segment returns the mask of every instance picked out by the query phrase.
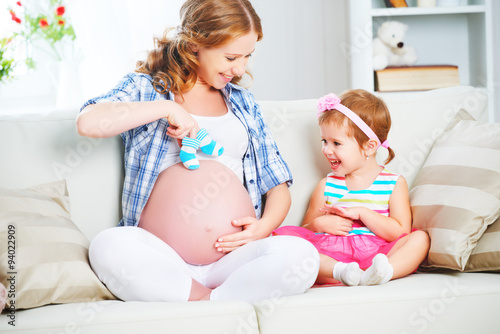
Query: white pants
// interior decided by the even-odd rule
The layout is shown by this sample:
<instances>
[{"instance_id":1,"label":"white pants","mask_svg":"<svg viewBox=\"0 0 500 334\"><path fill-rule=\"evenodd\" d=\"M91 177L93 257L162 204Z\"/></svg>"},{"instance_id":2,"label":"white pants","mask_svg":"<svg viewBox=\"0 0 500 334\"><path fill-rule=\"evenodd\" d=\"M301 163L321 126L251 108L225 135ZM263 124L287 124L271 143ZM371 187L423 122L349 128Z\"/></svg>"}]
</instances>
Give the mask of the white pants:
<instances>
[{"instance_id":1,"label":"white pants","mask_svg":"<svg viewBox=\"0 0 500 334\"><path fill-rule=\"evenodd\" d=\"M89 258L93 269L99 278L115 296L126 301L187 301L191 291L192 279L212 289L210 300L239 300L253 302L263 299L293 295L302 293L314 283L319 269L319 255L314 246L301 238L290 236L275 236L255 241L245 245L226 255L213 264L199 266L187 264L170 246L149 232L139 227L115 227L103 231L94 238L89 249Z\"/></svg>"}]
</instances>

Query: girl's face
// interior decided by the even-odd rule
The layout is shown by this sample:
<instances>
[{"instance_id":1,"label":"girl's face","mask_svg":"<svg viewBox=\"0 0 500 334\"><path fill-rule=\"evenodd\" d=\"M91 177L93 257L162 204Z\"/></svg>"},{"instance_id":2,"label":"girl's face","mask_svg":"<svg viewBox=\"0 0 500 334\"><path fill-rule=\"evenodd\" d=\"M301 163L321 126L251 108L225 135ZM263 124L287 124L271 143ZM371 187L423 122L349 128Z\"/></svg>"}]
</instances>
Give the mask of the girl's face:
<instances>
[{"instance_id":1,"label":"girl's face","mask_svg":"<svg viewBox=\"0 0 500 334\"><path fill-rule=\"evenodd\" d=\"M346 126L340 126L324 123L320 125L320 130L322 138L322 152L329 162L335 176L346 176L359 169L363 166L366 161L366 156L364 151L360 147L357 141L352 136L348 136Z\"/></svg>"},{"instance_id":2,"label":"girl's face","mask_svg":"<svg viewBox=\"0 0 500 334\"><path fill-rule=\"evenodd\" d=\"M231 81L234 76L240 76L244 75L249 58L254 50L258 36L254 31L243 36L233 39L230 43L218 48L193 46L193 51L197 53L197 58L199 62L198 75L198 83L206 84L216 89L221 89Z\"/></svg>"}]
</instances>

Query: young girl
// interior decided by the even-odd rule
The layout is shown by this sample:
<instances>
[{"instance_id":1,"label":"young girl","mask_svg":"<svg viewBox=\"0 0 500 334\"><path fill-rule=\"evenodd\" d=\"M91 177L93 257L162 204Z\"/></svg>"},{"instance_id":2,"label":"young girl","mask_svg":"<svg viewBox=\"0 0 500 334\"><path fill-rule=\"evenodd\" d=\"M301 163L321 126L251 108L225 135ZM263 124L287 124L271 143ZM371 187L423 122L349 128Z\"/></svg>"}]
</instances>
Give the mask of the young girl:
<instances>
[{"instance_id":1,"label":"young girl","mask_svg":"<svg viewBox=\"0 0 500 334\"><path fill-rule=\"evenodd\" d=\"M376 162L376 150L381 146L387 148L389 153L386 164L394 158L394 153L387 142L387 138L391 123L389 111L382 100L363 90L353 90L345 93L339 98L334 94L329 94L318 101L318 116L322 142L322 150L332 169L331 173L318 184L313 194L301 227L293 226L284 226L274 231L274 235L293 235L302 237L314 244L320 253L321 265L316 283L342 283L348 285L366 285L383 284L392 279L400 278L413 272L424 259L429 249L429 237L424 231L411 232L411 215L407 183L403 176L392 173Z\"/></svg>"},{"instance_id":2,"label":"young girl","mask_svg":"<svg viewBox=\"0 0 500 334\"><path fill-rule=\"evenodd\" d=\"M319 265L319 253L309 242L297 237L269 237L285 218L290 205L289 186L293 180L290 171L280 154L252 94L238 84L246 72L247 62L263 35L259 17L248 0L187 0L180 10L181 23L174 31L170 29L160 38L156 39L156 48L148 53L147 59L138 63L135 72L127 75L110 91L85 103L77 120L77 128L81 135L99 137L121 135L125 148L125 176L122 199L123 217L118 227L104 230L92 240L89 250L89 258L93 269L114 295L126 301L242 300L252 302L271 297L278 292L285 296L302 293L314 283ZM205 129L224 149L224 154L206 160L200 154L199 168L187 170L181 162L178 140L199 137L199 129ZM304 263L314 264L308 272L296 280L282 278ZM203 137L194 146L203 145ZM190 158L195 158L193 148Z\"/></svg>"}]
</instances>

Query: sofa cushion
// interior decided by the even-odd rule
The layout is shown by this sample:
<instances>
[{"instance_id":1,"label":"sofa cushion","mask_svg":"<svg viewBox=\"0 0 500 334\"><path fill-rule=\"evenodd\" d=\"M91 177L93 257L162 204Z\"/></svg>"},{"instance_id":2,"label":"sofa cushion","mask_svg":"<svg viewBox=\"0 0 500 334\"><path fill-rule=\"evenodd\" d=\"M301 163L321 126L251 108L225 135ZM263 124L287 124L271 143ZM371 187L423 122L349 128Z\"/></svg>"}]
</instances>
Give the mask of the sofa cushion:
<instances>
[{"instance_id":1,"label":"sofa cushion","mask_svg":"<svg viewBox=\"0 0 500 334\"><path fill-rule=\"evenodd\" d=\"M417 273L404 278L393 280L385 284L373 286L342 286L313 288L300 295L266 300L256 305L259 322L260 334L288 333L389 333L393 334L438 333L498 333L498 309L500 305L500 278L498 274L488 273L455 273Z\"/></svg>"},{"instance_id":2,"label":"sofa cushion","mask_svg":"<svg viewBox=\"0 0 500 334\"><path fill-rule=\"evenodd\" d=\"M185 333L220 334L259 334L259 325L254 307L250 303L234 301L169 302L114 301L107 300L89 303L77 303L54 305L49 305L38 308L17 311L16 316L15 328L7 323L10 319L4 315L0 315L0 333L7 332L41 334L60 334L64 333L83 334L126 334Z\"/></svg>"},{"instance_id":3,"label":"sofa cushion","mask_svg":"<svg viewBox=\"0 0 500 334\"><path fill-rule=\"evenodd\" d=\"M410 193L414 227L428 232L431 239L431 246L427 260L423 263L422 267L436 267L463 270L477 242L488 226L494 222L500 215L500 139L500 123L487 123L472 121L459 121L456 126L441 135L436 141L432 150L415 180L415 184Z\"/></svg>"},{"instance_id":4,"label":"sofa cushion","mask_svg":"<svg viewBox=\"0 0 500 334\"><path fill-rule=\"evenodd\" d=\"M88 262L88 240L79 230L70 219L69 198L64 180L22 190L0 189L0 239L5 247L0 248L0 279L9 291L9 305L13 302L16 309L31 308L53 303L66 303L110 299L115 298L98 279L91 269Z\"/></svg>"},{"instance_id":5,"label":"sofa cushion","mask_svg":"<svg viewBox=\"0 0 500 334\"><path fill-rule=\"evenodd\" d=\"M477 245L472 252L469 258L464 271L470 272L489 271L500 272L500 217L495 222L486 229L482 237L478 240Z\"/></svg>"}]
</instances>

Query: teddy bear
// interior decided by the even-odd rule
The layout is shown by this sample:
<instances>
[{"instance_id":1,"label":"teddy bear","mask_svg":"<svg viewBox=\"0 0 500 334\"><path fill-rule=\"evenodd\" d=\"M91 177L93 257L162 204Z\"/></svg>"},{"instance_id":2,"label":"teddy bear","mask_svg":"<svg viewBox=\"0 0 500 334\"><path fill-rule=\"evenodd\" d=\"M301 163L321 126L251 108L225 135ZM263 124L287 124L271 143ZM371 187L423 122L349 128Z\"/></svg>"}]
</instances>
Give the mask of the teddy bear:
<instances>
[{"instance_id":1,"label":"teddy bear","mask_svg":"<svg viewBox=\"0 0 500 334\"><path fill-rule=\"evenodd\" d=\"M373 41L373 67L375 71L384 69L388 66L412 66L417 60L417 54L415 48L410 46L405 46L403 41L408 27L406 24L398 21L385 21L378 29L377 36Z\"/></svg>"}]
</instances>

